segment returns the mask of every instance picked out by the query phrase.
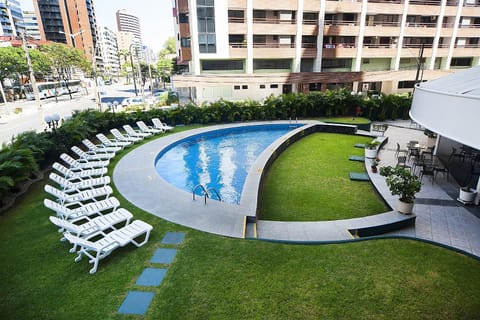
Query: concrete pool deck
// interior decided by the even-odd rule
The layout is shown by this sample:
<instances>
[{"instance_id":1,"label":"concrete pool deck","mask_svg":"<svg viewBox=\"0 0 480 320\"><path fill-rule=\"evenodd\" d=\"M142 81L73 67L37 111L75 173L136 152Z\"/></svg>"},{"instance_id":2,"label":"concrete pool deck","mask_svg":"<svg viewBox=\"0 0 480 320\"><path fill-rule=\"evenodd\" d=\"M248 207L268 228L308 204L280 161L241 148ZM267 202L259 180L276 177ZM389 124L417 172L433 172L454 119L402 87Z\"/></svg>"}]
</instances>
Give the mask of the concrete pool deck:
<instances>
[{"instance_id":1,"label":"concrete pool deck","mask_svg":"<svg viewBox=\"0 0 480 320\"><path fill-rule=\"evenodd\" d=\"M218 128L233 126L280 122L261 122L213 126L191 130L162 137L139 147L133 150L122 158L114 169L113 180L120 193L129 201L138 207L163 219L199 230L219 235L240 238L245 237L245 225L247 216L255 216L257 191L247 186L248 194L242 194L241 205L233 205L211 200L204 204L203 198L198 196L193 201L192 193L180 190L163 180L157 173L154 166L155 158L162 149L179 140L191 135ZM452 197L456 187L440 174L434 185L425 179L414 209L416 220L415 226L388 233L393 236L408 237L434 242L475 256L480 257L480 220L464 206L457 202ZM337 242L354 240L349 230L387 223L399 219L405 219L405 216L395 211L391 211L382 214L353 219L311 222L284 222L259 220L256 225L257 238L275 241L300 242ZM389 141L380 152L381 165L395 164L394 148L397 142L403 145L410 140L424 141L426 137L421 131L403 127L401 122L399 127L390 125L385 134ZM394 208L397 198L391 195L383 177L378 174L373 174L367 168L371 181L381 195L390 206ZM269 152L275 152L275 147L271 147L263 157L255 163L252 171L260 175ZM309 124L318 122L300 121Z\"/></svg>"}]
</instances>

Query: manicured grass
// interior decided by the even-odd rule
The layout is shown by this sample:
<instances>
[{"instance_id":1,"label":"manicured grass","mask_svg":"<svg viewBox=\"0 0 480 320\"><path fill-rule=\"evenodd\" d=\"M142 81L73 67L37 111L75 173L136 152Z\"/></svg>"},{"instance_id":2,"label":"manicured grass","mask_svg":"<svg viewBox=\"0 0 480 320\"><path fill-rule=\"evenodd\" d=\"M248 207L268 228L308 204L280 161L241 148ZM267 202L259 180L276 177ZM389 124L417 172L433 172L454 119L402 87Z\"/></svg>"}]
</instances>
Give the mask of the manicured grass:
<instances>
[{"instance_id":1,"label":"manicured grass","mask_svg":"<svg viewBox=\"0 0 480 320\"><path fill-rule=\"evenodd\" d=\"M349 172L365 172L364 163L348 160L350 155L363 155L365 150L353 147L355 143L365 143L372 139L367 137L325 133L315 133L304 138L291 146L279 156L267 173L262 190L262 196L260 200L261 219L285 221L304 221L335 220L359 217L381 213L389 210L369 182L351 181L349 177Z\"/></svg>"},{"instance_id":2,"label":"manicured grass","mask_svg":"<svg viewBox=\"0 0 480 320\"><path fill-rule=\"evenodd\" d=\"M123 207L131 211L136 219L142 219L154 226L150 241L140 249L130 246L117 250L101 262L96 275L89 275L90 264L84 259L78 263L73 262L75 255L68 253L68 244L59 241L61 236L47 218L54 213L43 207L43 183L38 183L18 205L0 218L0 255L2 259L0 271L0 319L286 319L476 319L480 308L480 300L475 298L480 286L480 262L449 250L419 242L403 240L381 240L332 245L294 245L225 238L200 232L169 223L134 207L118 194ZM149 261L167 231L185 231L187 237L179 247L174 263L155 267L169 267L164 280L159 288L136 287L135 282L145 267L152 267ZM118 315L117 311L129 290L153 291L156 295L145 317Z\"/></svg>"},{"instance_id":3,"label":"manicured grass","mask_svg":"<svg viewBox=\"0 0 480 320\"><path fill-rule=\"evenodd\" d=\"M368 118L360 117L334 117L330 118L315 118L316 120L328 122L339 123L358 124L367 124L371 122Z\"/></svg>"}]
</instances>

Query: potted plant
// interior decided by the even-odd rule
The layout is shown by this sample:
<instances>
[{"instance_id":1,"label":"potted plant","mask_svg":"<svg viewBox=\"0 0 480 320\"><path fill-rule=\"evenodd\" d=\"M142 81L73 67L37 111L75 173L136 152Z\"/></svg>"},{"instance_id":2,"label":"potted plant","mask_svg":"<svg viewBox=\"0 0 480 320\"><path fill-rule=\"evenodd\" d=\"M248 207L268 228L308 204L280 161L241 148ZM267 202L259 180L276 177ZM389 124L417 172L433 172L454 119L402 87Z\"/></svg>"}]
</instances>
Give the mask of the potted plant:
<instances>
[{"instance_id":1,"label":"potted plant","mask_svg":"<svg viewBox=\"0 0 480 320\"><path fill-rule=\"evenodd\" d=\"M371 162L371 167L372 173L377 173L377 166L378 166L380 162L380 158L379 157L375 157Z\"/></svg>"},{"instance_id":2,"label":"potted plant","mask_svg":"<svg viewBox=\"0 0 480 320\"><path fill-rule=\"evenodd\" d=\"M473 181L469 182L465 187L461 187L459 193L458 201L462 202L464 204L470 204L474 203L477 193L475 189L473 187L472 189Z\"/></svg>"},{"instance_id":3,"label":"potted plant","mask_svg":"<svg viewBox=\"0 0 480 320\"><path fill-rule=\"evenodd\" d=\"M372 140L372 141L365 144L365 158L373 159L376 158L377 154L377 146L381 143L377 140Z\"/></svg>"},{"instance_id":4,"label":"potted plant","mask_svg":"<svg viewBox=\"0 0 480 320\"><path fill-rule=\"evenodd\" d=\"M399 195L399 201L397 205L397 211L406 214L410 214L413 209L415 194L420 191L421 187L421 182L418 177L412 174L408 169L398 166L394 167L390 166L380 168L380 175L385 176L387 185L391 191L392 195Z\"/></svg>"}]
</instances>

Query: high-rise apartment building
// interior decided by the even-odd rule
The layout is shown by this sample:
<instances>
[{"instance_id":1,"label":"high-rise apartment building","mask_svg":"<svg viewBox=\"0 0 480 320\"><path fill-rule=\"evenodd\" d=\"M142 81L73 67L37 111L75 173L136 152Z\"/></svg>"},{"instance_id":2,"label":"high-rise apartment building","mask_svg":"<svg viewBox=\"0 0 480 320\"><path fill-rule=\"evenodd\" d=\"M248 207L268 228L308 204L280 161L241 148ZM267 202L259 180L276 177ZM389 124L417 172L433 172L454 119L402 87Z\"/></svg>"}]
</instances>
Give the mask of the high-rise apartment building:
<instances>
[{"instance_id":1,"label":"high-rise apartment building","mask_svg":"<svg viewBox=\"0 0 480 320\"><path fill-rule=\"evenodd\" d=\"M118 75L120 68L120 63L118 53L117 36L116 32L112 30L105 26L99 26L99 42L101 51L101 55L103 59L103 63L104 71L108 76Z\"/></svg>"},{"instance_id":2,"label":"high-rise apartment building","mask_svg":"<svg viewBox=\"0 0 480 320\"><path fill-rule=\"evenodd\" d=\"M84 52L88 59L92 59L93 55L97 61L97 64L101 64L100 52L97 44L98 34L93 0L33 0L34 7L38 17L40 17L39 23L39 27L42 39L63 43L80 49Z\"/></svg>"},{"instance_id":3,"label":"high-rise apartment building","mask_svg":"<svg viewBox=\"0 0 480 320\"><path fill-rule=\"evenodd\" d=\"M23 19L22 11L20 7L20 3L16 0L0 0L0 36L13 37L18 37L20 32L25 32L24 20Z\"/></svg>"},{"instance_id":4,"label":"high-rise apartment building","mask_svg":"<svg viewBox=\"0 0 480 320\"><path fill-rule=\"evenodd\" d=\"M221 97L228 99L260 99L268 96L291 92L308 92L340 87L349 87L356 92L382 92L387 93L411 91L415 81L434 79L460 68L466 68L480 64L480 0L355 0L341 1L319 0L173 0L177 36L178 62L189 66L189 73L172 78L176 87L191 88L190 93L195 101L215 100Z\"/></svg>"},{"instance_id":5,"label":"high-rise apartment building","mask_svg":"<svg viewBox=\"0 0 480 320\"><path fill-rule=\"evenodd\" d=\"M125 9L121 9L123 10L118 10L116 13L117 25L119 33L120 32L129 32L133 33L136 38L142 42L141 30L140 23L140 19L137 17L128 13Z\"/></svg>"},{"instance_id":6,"label":"high-rise apartment building","mask_svg":"<svg viewBox=\"0 0 480 320\"><path fill-rule=\"evenodd\" d=\"M25 32L27 37L32 39L39 40L41 39L41 36L38 21L35 12L31 11L23 11L23 15L25 28Z\"/></svg>"}]
</instances>

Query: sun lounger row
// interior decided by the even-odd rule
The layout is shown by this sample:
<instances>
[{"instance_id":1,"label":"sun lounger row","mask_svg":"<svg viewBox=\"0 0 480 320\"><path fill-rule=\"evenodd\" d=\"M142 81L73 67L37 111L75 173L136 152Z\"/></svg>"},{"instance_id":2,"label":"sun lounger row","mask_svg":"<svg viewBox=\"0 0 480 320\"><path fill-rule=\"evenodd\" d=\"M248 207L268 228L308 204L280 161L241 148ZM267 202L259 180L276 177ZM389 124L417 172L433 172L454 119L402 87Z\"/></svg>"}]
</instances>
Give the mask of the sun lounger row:
<instances>
[{"instance_id":1,"label":"sun lounger row","mask_svg":"<svg viewBox=\"0 0 480 320\"><path fill-rule=\"evenodd\" d=\"M89 261L93 266L90 270L91 275L97 271L99 261L109 255L113 250L131 243L139 248L148 241L153 226L140 220L131 221L133 216L128 210L119 207L121 203L112 195L113 191L109 185L111 181L109 176L104 176L108 171L107 166L116 153L125 147L150 135L173 129L167 126L161 129L147 126L141 121L137 123L141 131L136 131L129 125L122 126L127 134L123 134L117 129L111 129L114 139L109 139L102 134L96 135L101 143L95 144L86 138L81 142L89 150L84 150L76 146L72 147L75 158L64 152L60 157L63 163L56 162L52 165L54 170L49 177L57 186L46 185L44 190L56 199L44 199L44 205L55 212L57 216L51 216L50 221L57 226L63 234L62 240L68 240L73 246L69 252L77 252L76 262L81 260L83 255L87 256Z\"/></svg>"}]
</instances>

